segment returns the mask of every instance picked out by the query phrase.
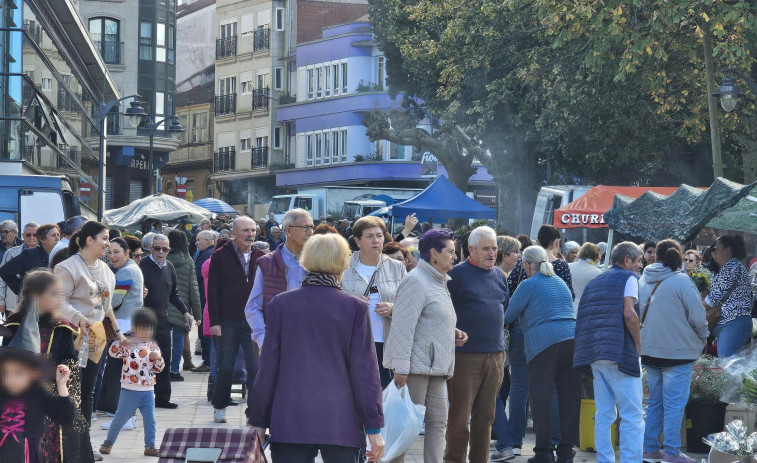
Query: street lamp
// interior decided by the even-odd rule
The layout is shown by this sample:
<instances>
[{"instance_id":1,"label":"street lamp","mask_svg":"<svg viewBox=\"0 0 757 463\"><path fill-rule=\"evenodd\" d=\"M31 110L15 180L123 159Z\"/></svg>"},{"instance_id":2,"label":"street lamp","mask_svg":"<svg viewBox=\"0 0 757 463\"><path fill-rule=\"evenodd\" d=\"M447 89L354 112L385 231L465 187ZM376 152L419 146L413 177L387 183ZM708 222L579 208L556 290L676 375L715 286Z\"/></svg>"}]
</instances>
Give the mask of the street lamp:
<instances>
[{"instance_id":1,"label":"street lamp","mask_svg":"<svg viewBox=\"0 0 757 463\"><path fill-rule=\"evenodd\" d=\"M105 122L111 110L123 101L130 99L135 99L130 104L130 106L124 114L128 116L130 123L134 126L138 125L142 117L147 116L138 99L139 95L135 94L129 96L123 97L106 104L103 98L95 112L95 118L100 132L99 147L98 200L97 213L98 221L102 221L105 199L105 195L106 157L106 137Z\"/></svg>"},{"instance_id":2,"label":"street lamp","mask_svg":"<svg viewBox=\"0 0 757 463\"><path fill-rule=\"evenodd\" d=\"M714 96L720 99L721 106L726 112L730 112L734 110L739 100L744 97L744 94L738 86L731 74L735 74L747 83L756 97L757 95L757 83L753 80L736 69L731 67L727 69L727 76L723 78L722 82Z\"/></svg>"},{"instance_id":3,"label":"street lamp","mask_svg":"<svg viewBox=\"0 0 757 463\"><path fill-rule=\"evenodd\" d=\"M152 184L153 166L153 146L155 133L164 122L171 121L169 126L164 130L173 136L175 136L184 131L179 122L178 117L179 116L173 115L153 123L151 116L146 124L149 134L150 145L149 146L149 167L150 175L148 178L148 193L151 194L158 194L158 178L159 172L155 169L155 191L153 192Z\"/></svg>"}]
</instances>

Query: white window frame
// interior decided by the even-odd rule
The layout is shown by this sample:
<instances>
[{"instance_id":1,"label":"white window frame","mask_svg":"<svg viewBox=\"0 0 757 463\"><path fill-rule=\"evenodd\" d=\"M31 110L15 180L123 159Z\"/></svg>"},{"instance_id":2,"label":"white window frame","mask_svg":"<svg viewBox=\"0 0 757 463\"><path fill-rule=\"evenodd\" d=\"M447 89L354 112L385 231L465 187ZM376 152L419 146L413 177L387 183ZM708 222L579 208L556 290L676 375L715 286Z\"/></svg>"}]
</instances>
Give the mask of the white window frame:
<instances>
[{"instance_id":1,"label":"white window frame","mask_svg":"<svg viewBox=\"0 0 757 463\"><path fill-rule=\"evenodd\" d=\"M284 8L276 7L274 17L274 30L279 31L283 31L285 27L285 12Z\"/></svg>"},{"instance_id":2,"label":"white window frame","mask_svg":"<svg viewBox=\"0 0 757 463\"><path fill-rule=\"evenodd\" d=\"M315 70L313 66L308 66L306 69L306 82L307 100L311 100L315 98Z\"/></svg>"},{"instance_id":3,"label":"white window frame","mask_svg":"<svg viewBox=\"0 0 757 463\"><path fill-rule=\"evenodd\" d=\"M313 141L314 137L312 132L306 133L304 137L305 141L305 156L306 166L314 166L314 158Z\"/></svg>"},{"instance_id":4,"label":"white window frame","mask_svg":"<svg viewBox=\"0 0 757 463\"><path fill-rule=\"evenodd\" d=\"M41 81L41 85L40 89L43 91L51 91L52 89L52 78L46 77L42 77Z\"/></svg>"},{"instance_id":5,"label":"white window frame","mask_svg":"<svg viewBox=\"0 0 757 463\"><path fill-rule=\"evenodd\" d=\"M282 149L283 143L283 126L275 126L273 129L273 134L272 149Z\"/></svg>"},{"instance_id":6,"label":"white window frame","mask_svg":"<svg viewBox=\"0 0 757 463\"><path fill-rule=\"evenodd\" d=\"M325 83L324 88L324 97L330 97L332 93L332 84L333 84L331 76L332 66L328 64L323 66L324 80Z\"/></svg>"},{"instance_id":7,"label":"white window frame","mask_svg":"<svg viewBox=\"0 0 757 463\"><path fill-rule=\"evenodd\" d=\"M250 138L242 138L244 139L240 139L240 151L251 151L252 147L252 139Z\"/></svg>"},{"instance_id":8,"label":"white window frame","mask_svg":"<svg viewBox=\"0 0 757 463\"><path fill-rule=\"evenodd\" d=\"M281 91L283 90L284 82L284 76L283 67L275 67L274 70L273 84L274 90Z\"/></svg>"}]
</instances>

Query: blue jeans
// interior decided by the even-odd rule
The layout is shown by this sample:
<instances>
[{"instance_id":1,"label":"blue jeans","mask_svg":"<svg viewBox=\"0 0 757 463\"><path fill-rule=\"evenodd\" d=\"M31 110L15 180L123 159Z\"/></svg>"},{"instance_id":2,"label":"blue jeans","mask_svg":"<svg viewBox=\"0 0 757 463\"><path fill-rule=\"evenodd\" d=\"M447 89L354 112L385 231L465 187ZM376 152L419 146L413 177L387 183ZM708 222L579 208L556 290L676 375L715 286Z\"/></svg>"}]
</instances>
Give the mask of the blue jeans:
<instances>
[{"instance_id":1,"label":"blue jeans","mask_svg":"<svg viewBox=\"0 0 757 463\"><path fill-rule=\"evenodd\" d=\"M183 357L184 341L185 330L183 328L172 325L172 354L170 368L170 372L174 374L180 373L180 364Z\"/></svg>"},{"instance_id":2,"label":"blue jeans","mask_svg":"<svg viewBox=\"0 0 757 463\"><path fill-rule=\"evenodd\" d=\"M506 409L506 405L510 388L510 373L506 366L504 372L503 381L498 395L495 402L495 417L492 428L497 438L496 447L498 451L502 451L506 449L512 449L513 445L509 430L510 425Z\"/></svg>"},{"instance_id":3,"label":"blue jeans","mask_svg":"<svg viewBox=\"0 0 757 463\"><path fill-rule=\"evenodd\" d=\"M154 414L155 403L154 400L154 393L152 390L142 391L136 391L122 388L119 399L118 408L109 428L106 440L111 445L115 443L121 429L130 418L135 415L136 410L139 409L142 416L145 435L144 438L145 447L155 447L156 431L156 422Z\"/></svg>"},{"instance_id":4,"label":"blue jeans","mask_svg":"<svg viewBox=\"0 0 757 463\"><path fill-rule=\"evenodd\" d=\"M660 449L660 434L664 432L664 450L667 455L674 456L679 455L681 446L680 431L686 405L688 400L693 366L693 362L677 366L661 368L650 366L646 366L650 394L646 418L646 426L644 440L644 450L651 453L657 453Z\"/></svg>"},{"instance_id":5,"label":"blue jeans","mask_svg":"<svg viewBox=\"0 0 757 463\"><path fill-rule=\"evenodd\" d=\"M616 404L621 416L620 433L620 463L637 463L643 461L644 421L642 402L643 393L641 376L637 377L631 376L619 371L617 363L613 362L600 361L592 364L592 369L594 380L595 404L596 408L595 421L595 443L598 463L615 463L615 454L611 439L611 426L617 419ZM675 432L680 433L680 426Z\"/></svg>"},{"instance_id":6,"label":"blue jeans","mask_svg":"<svg viewBox=\"0 0 757 463\"><path fill-rule=\"evenodd\" d=\"M525 350L524 334L520 326L516 324L510 331L510 342L508 352L510 364L509 416L507 430L497 436L502 440L502 444L497 444L498 450L504 450L509 442L511 447L521 448L526 430L526 424L528 393L528 371ZM551 429L553 443L560 442L560 432L559 415L557 410L556 389L552 395L552 418Z\"/></svg>"},{"instance_id":7,"label":"blue jeans","mask_svg":"<svg viewBox=\"0 0 757 463\"><path fill-rule=\"evenodd\" d=\"M717 348L719 357L729 357L737 352L748 343L751 337L752 329L752 316L746 315L734 319L723 324L718 324L714 330L714 335L717 339Z\"/></svg>"}]
</instances>

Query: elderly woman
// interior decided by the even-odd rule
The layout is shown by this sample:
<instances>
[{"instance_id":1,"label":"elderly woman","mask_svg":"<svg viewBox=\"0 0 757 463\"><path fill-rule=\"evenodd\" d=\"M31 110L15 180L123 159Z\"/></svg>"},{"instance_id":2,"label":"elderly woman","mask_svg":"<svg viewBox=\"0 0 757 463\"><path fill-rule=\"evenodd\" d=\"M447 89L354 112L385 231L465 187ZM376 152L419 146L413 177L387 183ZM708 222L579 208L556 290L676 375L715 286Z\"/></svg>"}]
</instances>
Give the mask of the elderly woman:
<instances>
[{"instance_id":1,"label":"elderly woman","mask_svg":"<svg viewBox=\"0 0 757 463\"><path fill-rule=\"evenodd\" d=\"M578 256L579 250L580 250L580 246L577 242L573 241L569 241L565 243L565 259L569 264L575 262Z\"/></svg>"},{"instance_id":2,"label":"elderly woman","mask_svg":"<svg viewBox=\"0 0 757 463\"><path fill-rule=\"evenodd\" d=\"M691 276L693 273L701 263L701 257L698 251L694 249L690 249L685 252L683 259L683 269L687 275Z\"/></svg>"},{"instance_id":3,"label":"elderly woman","mask_svg":"<svg viewBox=\"0 0 757 463\"><path fill-rule=\"evenodd\" d=\"M497 236L497 249L496 266L503 270L503 271L507 277L513 269L521 256L521 243L517 239L510 236Z\"/></svg>"},{"instance_id":4,"label":"elderly woman","mask_svg":"<svg viewBox=\"0 0 757 463\"><path fill-rule=\"evenodd\" d=\"M407 384L412 402L426 406L425 417L424 463L437 463L443 460L448 407L446 380L453 376L454 369L455 345L462 346L467 340L467 334L455 328L457 319L447 286L447 272L452 269L455 259L454 232L448 229L430 229L419 239L420 259L417 267L407 274L400 283L393 310L393 327L386 342L384 356L384 366L394 371L394 381L399 388ZM404 455L394 460L398 463L404 462Z\"/></svg>"},{"instance_id":5,"label":"elderly woman","mask_svg":"<svg viewBox=\"0 0 757 463\"><path fill-rule=\"evenodd\" d=\"M711 285L709 294L704 301L710 328L717 339L718 357L729 357L741 349L751 338L752 329L751 308L752 294L748 272L742 261L746 258L746 249L744 240L740 235L719 237L712 249L713 258L720 268Z\"/></svg>"},{"instance_id":6,"label":"elderly woman","mask_svg":"<svg viewBox=\"0 0 757 463\"><path fill-rule=\"evenodd\" d=\"M379 375L367 303L342 291L340 285L342 274L349 266L350 253L346 240L338 234L315 235L306 242L300 262L308 272L299 288L279 294L271 303L267 312L265 340L263 344L259 372L252 390L254 400L247 413L249 422L261 437L265 428L270 428L272 462L277 463L300 462L314 462L319 450L325 463L357 462L367 434L370 446L365 455L369 461L379 461L383 455L384 444L379 431L384 426Z\"/></svg>"},{"instance_id":7,"label":"elderly woman","mask_svg":"<svg viewBox=\"0 0 757 463\"><path fill-rule=\"evenodd\" d=\"M643 457L645 461L688 462L695 461L681 454L680 428L688 398L694 361L699 358L709 333L704 309L696 286L686 274L680 272L681 264L681 247L676 241L667 239L659 242L656 248L655 263L647 266L639 283L639 306L641 310L641 323L642 361L647 373L650 395L646 418ZM660 436L664 432L664 450L660 444Z\"/></svg>"},{"instance_id":8,"label":"elderly woman","mask_svg":"<svg viewBox=\"0 0 757 463\"><path fill-rule=\"evenodd\" d=\"M384 248L382 252L390 258L397 260L405 266L406 270L408 269L409 261L409 254L406 248L400 244L394 241L390 241L392 242L385 243Z\"/></svg>"},{"instance_id":9,"label":"elderly woman","mask_svg":"<svg viewBox=\"0 0 757 463\"><path fill-rule=\"evenodd\" d=\"M550 432L550 416L553 390L556 385L561 438L557 448L557 457L563 461L572 461L575 454L573 447L578 444L578 433L581 391L581 375L573 369L575 318L570 290L563 280L556 275L546 250L539 246L532 246L523 251L523 266L528 278L520 284L510 300L505 319L506 325L519 319L525 339L525 350L528 366L529 394L536 438L534 463L553 461L553 444Z\"/></svg>"},{"instance_id":10,"label":"elderly woman","mask_svg":"<svg viewBox=\"0 0 757 463\"><path fill-rule=\"evenodd\" d=\"M581 297L586 286L594 277L602 272L596 265L599 261L601 253L600 249L596 244L590 243L585 243L580 249L576 260L569 264L573 287L575 293L574 306L574 312L577 312Z\"/></svg>"},{"instance_id":11,"label":"elderly woman","mask_svg":"<svg viewBox=\"0 0 757 463\"><path fill-rule=\"evenodd\" d=\"M391 371L383 367L384 342L389 334L392 310L397 294L397 289L406 272L404 265L382 253L384 246L386 228L383 219L368 216L357 220L353 226L353 236L359 251L354 252L350 259L350 264L342 279L342 288L347 293L369 301L369 311L381 379L382 389L391 383L392 377Z\"/></svg>"}]
</instances>

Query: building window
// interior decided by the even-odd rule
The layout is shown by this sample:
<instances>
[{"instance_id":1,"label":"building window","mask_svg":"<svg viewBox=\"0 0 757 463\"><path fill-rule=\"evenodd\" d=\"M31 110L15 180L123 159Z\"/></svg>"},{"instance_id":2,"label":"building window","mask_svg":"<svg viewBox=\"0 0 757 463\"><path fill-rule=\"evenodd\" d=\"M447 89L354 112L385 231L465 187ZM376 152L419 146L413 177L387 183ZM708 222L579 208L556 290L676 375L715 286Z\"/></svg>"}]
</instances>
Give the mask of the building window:
<instances>
[{"instance_id":1,"label":"building window","mask_svg":"<svg viewBox=\"0 0 757 463\"><path fill-rule=\"evenodd\" d=\"M282 127L278 126L273 128L273 149L281 149L282 147Z\"/></svg>"},{"instance_id":2,"label":"building window","mask_svg":"<svg viewBox=\"0 0 757 463\"><path fill-rule=\"evenodd\" d=\"M232 94L236 92L236 76L232 76L219 79L219 92L221 95Z\"/></svg>"},{"instance_id":3,"label":"building window","mask_svg":"<svg viewBox=\"0 0 757 463\"><path fill-rule=\"evenodd\" d=\"M167 61L172 64L175 63L175 27L170 25L169 24L167 31L167 42L168 46L167 55Z\"/></svg>"},{"instance_id":4,"label":"building window","mask_svg":"<svg viewBox=\"0 0 757 463\"><path fill-rule=\"evenodd\" d=\"M377 84L379 84L382 88L384 87L385 77L385 57L383 56L378 56L378 66Z\"/></svg>"},{"instance_id":5,"label":"building window","mask_svg":"<svg viewBox=\"0 0 757 463\"><path fill-rule=\"evenodd\" d=\"M332 72L333 86L332 84L333 93L335 96L340 94L339 89L340 91L339 68L339 64L333 64L331 67Z\"/></svg>"},{"instance_id":6,"label":"building window","mask_svg":"<svg viewBox=\"0 0 757 463\"><path fill-rule=\"evenodd\" d=\"M240 151L248 151L252 149L251 140L251 138L245 138L240 140Z\"/></svg>"},{"instance_id":7,"label":"building window","mask_svg":"<svg viewBox=\"0 0 757 463\"><path fill-rule=\"evenodd\" d=\"M331 147L332 147L331 141L331 137L329 132L324 132L323 136L324 150L324 155L323 164L330 164L332 157Z\"/></svg>"},{"instance_id":8,"label":"building window","mask_svg":"<svg viewBox=\"0 0 757 463\"><path fill-rule=\"evenodd\" d=\"M346 162L347 160L347 129L342 129L341 132L341 139L342 137L341 146L341 162Z\"/></svg>"},{"instance_id":9,"label":"building window","mask_svg":"<svg viewBox=\"0 0 757 463\"><path fill-rule=\"evenodd\" d=\"M340 95L347 92L347 61L343 60L336 63L322 63L308 66L303 75L303 67L298 68L298 79L306 78L305 84L307 89L307 99L317 99ZM298 85L302 85L301 80Z\"/></svg>"},{"instance_id":10,"label":"building window","mask_svg":"<svg viewBox=\"0 0 757 463\"><path fill-rule=\"evenodd\" d=\"M278 67L274 68L274 90L283 90L283 68L281 67Z\"/></svg>"},{"instance_id":11,"label":"building window","mask_svg":"<svg viewBox=\"0 0 757 463\"><path fill-rule=\"evenodd\" d=\"M324 79L325 85L324 92L324 96L327 97L331 96L332 92L331 66L328 65L324 67Z\"/></svg>"},{"instance_id":12,"label":"building window","mask_svg":"<svg viewBox=\"0 0 757 463\"><path fill-rule=\"evenodd\" d=\"M274 26L275 30L279 31L283 31L284 29L284 8L276 8L275 11L275 22Z\"/></svg>"},{"instance_id":13,"label":"building window","mask_svg":"<svg viewBox=\"0 0 757 463\"><path fill-rule=\"evenodd\" d=\"M41 81L41 90L46 91L51 91L52 89L52 79L50 78L42 78Z\"/></svg>"},{"instance_id":14,"label":"building window","mask_svg":"<svg viewBox=\"0 0 757 463\"><path fill-rule=\"evenodd\" d=\"M161 62L166 62L166 25L162 23L157 23L156 28L156 61Z\"/></svg>"},{"instance_id":15,"label":"building window","mask_svg":"<svg viewBox=\"0 0 757 463\"><path fill-rule=\"evenodd\" d=\"M342 84L341 93L344 94L348 93L348 82L347 67L347 63L346 61L341 63L341 80Z\"/></svg>"},{"instance_id":16,"label":"building window","mask_svg":"<svg viewBox=\"0 0 757 463\"><path fill-rule=\"evenodd\" d=\"M243 94L248 94L252 93L253 89L251 80L245 80L240 83L240 93Z\"/></svg>"},{"instance_id":17,"label":"building window","mask_svg":"<svg viewBox=\"0 0 757 463\"><path fill-rule=\"evenodd\" d=\"M315 161L316 165L322 164L323 151L322 150L322 137L323 139L322 133L316 133L314 137L314 141Z\"/></svg>"},{"instance_id":18,"label":"building window","mask_svg":"<svg viewBox=\"0 0 757 463\"><path fill-rule=\"evenodd\" d=\"M206 142L208 139L208 133L207 129L208 125L208 113L197 113L192 115L191 140L192 143L197 143Z\"/></svg>"},{"instance_id":19,"label":"building window","mask_svg":"<svg viewBox=\"0 0 757 463\"><path fill-rule=\"evenodd\" d=\"M240 27L240 32L242 37L246 37L254 34L254 15L251 13L248 14L244 14L241 16Z\"/></svg>"},{"instance_id":20,"label":"building window","mask_svg":"<svg viewBox=\"0 0 757 463\"><path fill-rule=\"evenodd\" d=\"M152 33L152 23L147 21L141 21L140 24L139 53L139 60L153 60Z\"/></svg>"},{"instance_id":21,"label":"building window","mask_svg":"<svg viewBox=\"0 0 757 463\"><path fill-rule=\"evenodd\" d=\"M313 166L313 145L312 143L313 139L313 135L306 135L305 138L306 166Z\"/></svg>"},{"instance_id":22,"label":"building window","mask_svg":"<svg viewBox=\"0 0 757 463\"><path fill-rule=\"evenodd\" d=\"M323 94L322 92L323 86L323 67L315 67L315 80L316 94L316 98L322 98Z\"/></svg>"},{"instance_id":23,"label":"building window","mask_svg":"<svg viewBox=\"0 0 757 463\"><path fill-rule=\"evenodd\" d=\"M232 20L220 25L220 29L219 34L220 38L226 38L235 37L237 34L237 24L235 19Z\"/></svg>"},{"instance_id":24,"label":"building window","mask_svg":"<svg viewBox=\"0 0 757 463\"><path fill-rule=\"evenodd\" d=\"M306 166L333 164L342 162L346 162L347 158L346 146L347 128L334 128L316 132L310 132L305 134L305 146ZM274 128L274 143L276 139L276 128Z\"/></svg>"},{"instance_id":25,"label":"building window","mask_svg":"<svg viewBox=\"0 0 757 463\"><path fill-rule=\"evenodd\" d=\"M165 94L162 92L155 92L155 101L154 105L155 109L155 121L163 119L166 113L165 110ZM165 124L162 124L161 127L164 128Z\"/></svg>"},{"instance_id":26,"label":"building window","mask_svg":"<svg viewBox=\"0 0 757 463\"><path fill-rule=\"evenodd\" d=\"M111 18L98 17L89 20L89 34L95 46L106 64L122 64L122 45L120 42L120 25L119 21Z\"/></svg>"},{"instance_id":27,"label":"building window","mask_svg":"<svg viewBox=\"0 0 757 463\"><path fill-rule=\"evenodd\" d=\"M314 98L314 69L308 69L307 72L307 84L308 98L309 100Z\"/></svg>"}]
</instances>

